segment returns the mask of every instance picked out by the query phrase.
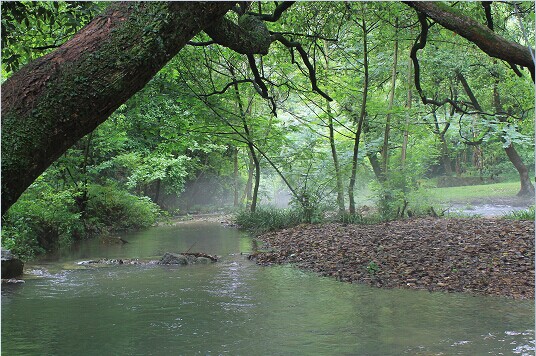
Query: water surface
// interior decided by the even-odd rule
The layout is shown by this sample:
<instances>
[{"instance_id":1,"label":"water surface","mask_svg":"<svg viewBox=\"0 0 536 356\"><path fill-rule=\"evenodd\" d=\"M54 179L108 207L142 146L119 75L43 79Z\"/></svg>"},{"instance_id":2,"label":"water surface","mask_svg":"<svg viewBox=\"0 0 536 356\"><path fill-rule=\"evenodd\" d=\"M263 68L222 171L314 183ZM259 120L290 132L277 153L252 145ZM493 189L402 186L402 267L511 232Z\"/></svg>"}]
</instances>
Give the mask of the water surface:
<instances>
[{"instance_id":1,"label":"water surface","mask_svg":"<svg viewBox=\"0 0 536 356\"><path fill-rule=\"evenodd\" d=\"M343 283L285 266L259 267L240 253L251 251L252 240L245 234L234 229L206 223L189 223L171 227L163 227L121 237L130 242L124 245L103 245L98 240L86 241L71 250L47 258L29 267L37 277L27 279L24 285L2 286L2 355L11 355L307 355L512 355L532 355L534 346L534 301L518 301L496 297L477 297L461 294L448 294L406 290L387 290ZM222 260L215 264L183 267L127 265L73 269L76 261L97 258L147 258L169 252L190 250L220 255Z\"/></svg>"}]
</instances>

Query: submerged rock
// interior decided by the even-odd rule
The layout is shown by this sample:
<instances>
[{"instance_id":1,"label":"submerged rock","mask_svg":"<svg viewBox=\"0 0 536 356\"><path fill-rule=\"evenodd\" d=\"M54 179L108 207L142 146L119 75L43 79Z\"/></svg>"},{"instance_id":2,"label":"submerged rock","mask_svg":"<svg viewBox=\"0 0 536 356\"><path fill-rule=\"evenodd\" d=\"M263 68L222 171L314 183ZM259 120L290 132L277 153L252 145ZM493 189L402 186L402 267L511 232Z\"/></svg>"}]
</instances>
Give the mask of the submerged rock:
<instances>
[{"instance_id":1,"label":"submerged rock","mask_svg":"<svg viewBox=\"0 0 536 356\"><path fill-rule=\"evenodd\" d=\"M152 265L156 264L161 265L178 265L201 264L207 264L217 261L217 257L201 253L174 253L166 252L161 258L160 260L150 260L128 259L110 259L86 260L75 263L82 266L97 265Z\"/></svg>"},{"instance_id":2,"label":"submerged rock","mask_svg":"<svg viewBox=\"0 0 536 356\"><path fill-rule=\"evenodd\" d=\"M10 250L5 250L1 249L1 279L11 279L18 276L22 275L23 271L24 263L14 255L12 254Z\"/></svg>"},{"instance_id":3,"label":"submerged rock","mask_svg":"<svg viewBox=\"0 0 536 356\"><path fill-rule=\"evenodd\" d=\"M10 278L8 279L1 279L1 283L4 284L21 284L25 283L25 281L20 279Z\"/></svg>"},{"instance_id":4,"label":"submerged rock","mask_svg":"<svg viewBox=\"0 0 536 356\"><path fill-rule=\"evenodd\" d=\"M169 253L165 253L159 262L159 264L168 265L184 265L189 264L189 262L187 256L180 254Z\"/></svg>"},{"instance_id":5,"label":"submerged rock","mask_svg":"<svg viewBox=\"0 0 536 356\"><path fill-rule=\"evenodd\" d=\"M183 253L179 254L166 252L163 256L159 262L159 264L164 265L177 265L200 264L206 264L217 261L217 257L198 253Z\"/></svg>"}]
</instances>

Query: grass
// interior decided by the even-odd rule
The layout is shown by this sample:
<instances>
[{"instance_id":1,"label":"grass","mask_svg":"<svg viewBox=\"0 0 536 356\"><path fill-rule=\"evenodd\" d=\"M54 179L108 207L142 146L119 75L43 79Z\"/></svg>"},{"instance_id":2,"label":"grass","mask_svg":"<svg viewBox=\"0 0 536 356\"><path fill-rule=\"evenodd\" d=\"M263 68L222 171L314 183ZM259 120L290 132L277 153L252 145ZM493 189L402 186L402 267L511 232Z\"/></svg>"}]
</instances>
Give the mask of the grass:
<instances>
[{"instance_id":1,"label":"grass","mask_svg":"<svg viewBox=\"0 0 536 356\"><path fill-rule=\"evenodd\" d=\"M509 213L504 215L504 218L512 220L525 220L534 221L535 219L535 208L536 207L532 206L525 210L523 210L513 211Z\"/></svg>"},{"instance_id":2,"label":"grass","mask_svg":"<svg viewBox=\"0 0 536 356\"><path fill-rule=\"evenodd\" d=\"M507 182L492 184L454 187L438 188L430 189L430 197L440 203L459 202L465 202L473 200L477 200L483 198L489 199L498 198L510 198L515 197L518 192L521 184L518 182Z\"/></svg>"},{"instance_id":3,"label":"grass","mask_svg":"<svg viewBox=\"0 0 536 356\"><path fill-rule=\"evenodd\" d=\"M237 225L251 232L255 235L258 235L267 232L295 226L302 222L303 218L299 212L295 210L289 209L263 208L259 207L254 214L248 211L241 211L236 214L234 218Z\"/></svg>"}]
</instances>

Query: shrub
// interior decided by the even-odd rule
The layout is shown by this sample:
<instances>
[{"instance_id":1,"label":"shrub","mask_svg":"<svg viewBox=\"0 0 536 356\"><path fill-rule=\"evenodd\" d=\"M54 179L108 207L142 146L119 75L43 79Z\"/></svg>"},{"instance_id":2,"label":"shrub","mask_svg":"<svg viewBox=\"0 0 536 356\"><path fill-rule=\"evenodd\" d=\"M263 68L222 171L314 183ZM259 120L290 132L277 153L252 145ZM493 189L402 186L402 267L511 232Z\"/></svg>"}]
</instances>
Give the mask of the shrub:
<instances>
[{"instance_id":1,"label":"shrub","mask_svg":"<svg viewBox=\"0 0 536 356\"><path fill-rule=\"evenodd\" d=\"M535 219L535 206L531 206L527 209L523 210L513 211L504 215L504 218L514 220L527 220L534 221Z\"/></svg>"},{"instance_id":2,"label":"shrub","mask_svg":"<svg viewBox=\"0 0 536 356\"><path fill-rule=\"evenodd\" d=\"M304 221L304 217L299 211L292 209L260 208L256 208L256 212L244 211L239 212L235 217L236 224L243 228L253 232L253 233L258 234L281 229L298 225Z\"/></svg>"},{"instance_id":3,"label":"shrub","mask_svg":"<svg viewBox=\"0 0 536 356\"><path fill-rule=\"evenodd\" d=\"M111 186L91 185L88 190L87 217L86 225L100 232L107 229L112 231L131 230L149 227L155 223L159 215L159 207L147 197L139 197Z\"/></svg>"},{"instance_id":4,"label":"shrub","mask_svg":"<svg viewBox=\"0 0 536 356\"><path fill-rule=\"evenodd\" d=\"M2 220L2 244L4 248L9 249L24 259L28 259L37 254L54 249L71 242L73 236L77 236L84 231L80 219L80 215L77 211L74 199L72 197L73 192L69 190L57 191L53 188L40 177L36 181L5 214Z\"/></svg>"},{"instance_id":5,"label":"shrub","mask_svg":"<svg viewBox=\"0 0 536 356\"><path fill-rule=\"evenodd\" d=\"M2 219L2 247L11 250L25 260L30 259L38 254L53 250L71 243L74 238L80 239L91 235L109 231L138 229L148 227L154 224L159 214L159 208L147 197L138 197L114 187L105 187L97 185L90 186L88 190L88 197L85 214L81 213L75 199L81 194L71 189L57 191L40 176L6 213Z\"/></svg>"}]
</instances>

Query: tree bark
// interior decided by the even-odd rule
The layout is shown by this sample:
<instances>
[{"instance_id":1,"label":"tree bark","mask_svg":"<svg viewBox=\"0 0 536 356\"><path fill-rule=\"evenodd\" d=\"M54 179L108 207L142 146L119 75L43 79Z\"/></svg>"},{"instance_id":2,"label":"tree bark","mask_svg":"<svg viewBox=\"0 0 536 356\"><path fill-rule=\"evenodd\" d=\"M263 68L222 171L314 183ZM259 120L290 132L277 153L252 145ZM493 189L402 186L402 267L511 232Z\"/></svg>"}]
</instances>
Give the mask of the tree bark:
<instances>
[{"instance_id":1,"label":"tree bark","mask_svg":"<svg viewBox=\"0 0 536 356\"><path fill-rule=\"evenodd\" d=\"M335 143L334 134L333 119L331 115L330 105L327 101L328 117L329 139L335 172L336 177L337 197L337 203L339 211L339 214L343 214L345 211L344 192L344 188L343 183L339 161Z\"/></svg>"},{"instance_id":2,"label":"tree bark","mask_svg":"<svg viewBox=\"0 0 536 356\"><path fill-rule=\"evenodd\" d=\"M458 10L442 2L414 1L406 1L405 3L437 22L447 29L451 30L477 45L481 50L490 56L496 58L525 67L530 70L533 80L535 65L530 52L534 50L512 41L510 41L495 33L490 29L462 13Z\"/></svg>"},{"instance_id":3,"label":"tree bark","mask_svg":"<svg viewBox=\"0 0 536 356\"><path fill-rule=\"evenodd\" d=\"M433 130L435 134L439 137L441 144L441 161L443 165L445 175L450 176L452 175L452 163L449 154L448 142L447 141L445 135L447 131L450 126L450 122L446 122L442 130L440 130L438 121L436 111L433 111L434 124L434 128Z\"/></svg>"},{"instance_id":4,"label":"tree bark","mask_svg":"<svg viewBox=\"0 0 536 356\"><path fill-rule=\"evenodd\" d=\"M2 215L15 202L22 193L46 168L79 139L93 130L110 116L118 107L139 90L198 32L218 20L233 6L232 2L127 2L112 4L103 15L98 16L66 43L53 52L40 58L24 67L7 80L2 87Z\"/></svg>"},{"instance_id":5,"label":"tree bark","mask_svg":"<svg viewBox=\"0 0 536 356\"><path fill-rule=\"evenodd\" d=\"M254 173L254 163L252 155L250 150L248 150L249 165L248 166L248 178L245 187L243 195L241 201L244 202L244 207L245 205L246 209L250 207L252 196L253 179Z\"/></svg>"}]
</instances>

